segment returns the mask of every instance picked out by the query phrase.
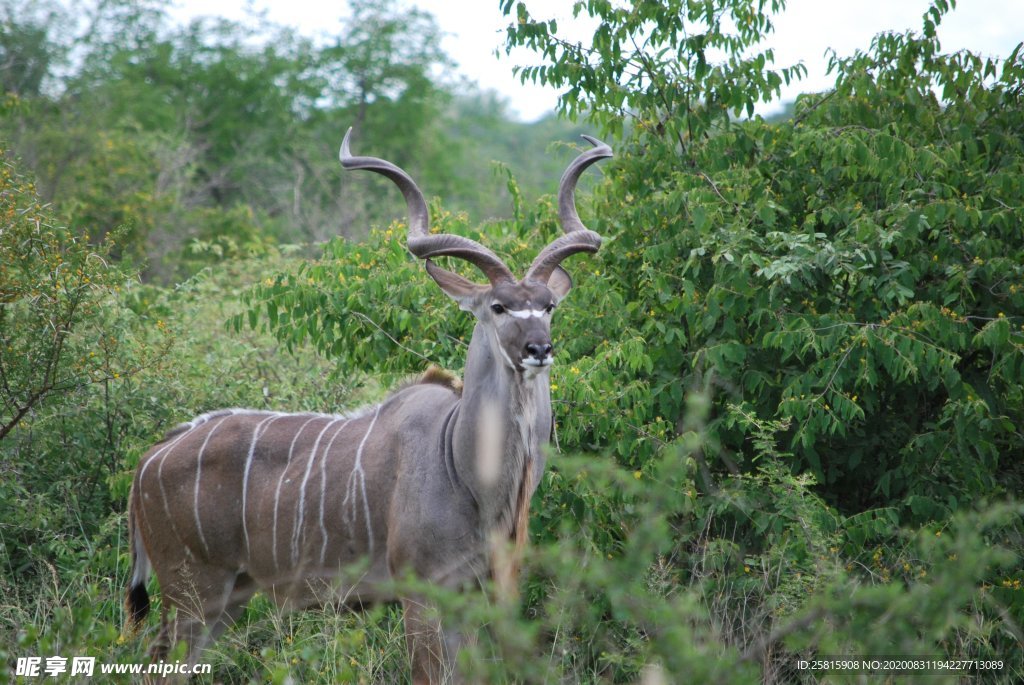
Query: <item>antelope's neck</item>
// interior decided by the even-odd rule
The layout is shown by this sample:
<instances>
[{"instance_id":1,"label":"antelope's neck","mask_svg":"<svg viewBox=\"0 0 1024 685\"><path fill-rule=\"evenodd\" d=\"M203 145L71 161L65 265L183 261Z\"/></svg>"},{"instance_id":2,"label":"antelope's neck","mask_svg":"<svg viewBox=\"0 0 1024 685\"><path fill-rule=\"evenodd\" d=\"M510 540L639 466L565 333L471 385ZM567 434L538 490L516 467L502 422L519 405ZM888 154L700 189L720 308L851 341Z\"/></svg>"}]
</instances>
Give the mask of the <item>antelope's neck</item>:
<instances>
[{"instance_id":1,"label":"antelope's neck","mask_svg":"<svg viewBox=\"0 0 1024 685\"><path fill-rule=\"evenodd\" d=\"M477 503L484 532L511 533L524 476L529 472L531 480L526 496L532 495L543 469L542 447L550 437L551 416L549 375L546 369L539 373L527 375L510 367L502 355L495 355L487 332L478 324L471 342L465 372L463 394L450 445L452 459L458 478L471 492Z\"/></svg>"}]
</instances>

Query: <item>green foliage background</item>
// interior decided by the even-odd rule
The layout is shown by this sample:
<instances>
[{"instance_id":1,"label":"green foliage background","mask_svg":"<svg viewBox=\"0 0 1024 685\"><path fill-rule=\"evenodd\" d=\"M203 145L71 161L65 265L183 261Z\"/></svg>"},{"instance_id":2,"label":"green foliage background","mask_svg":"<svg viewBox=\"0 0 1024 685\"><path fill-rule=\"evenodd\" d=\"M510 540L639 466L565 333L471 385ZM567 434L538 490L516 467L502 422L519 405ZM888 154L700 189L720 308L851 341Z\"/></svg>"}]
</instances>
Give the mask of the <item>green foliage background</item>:
<instances>
[{"instance_id":1,"label":"green foliage background","mask_svg":"<svg viewBox=\"0 0 1024 685\"><path fill-rule=\"evenodd\" d=\"M395 160L441 196L430 205L433 226L485 242L519 271L560 231L549 190L573 151L568 144L541 155L547 141L598 128L616 150L580 213L606 239L600 254L567 263L576 285L553 325L561 361L551 373L558 446L534 502L527 567L516 598L498 593L436 594L450 621L483 635L461 660L468 673L485 682L816 682L796 661L816 655L910 655L1002 661L970 681L1015 682L1024 677L1021 513L1024 400L1024 61L1021 47L1001 59L943 52L935 33L951 2L935 0L917 32L880 34L865 51L831 58L835 89L798 98L790 118L770 123L750 114L804 68L773 68L774 54L757 49L782 1L576 3L598 23L590 46L573 44L524 3L501 2L510 20L505 47L530 46L543 62L520 75L561 89L560 113L584 123L514 124L492 95L458 96L430 70L443 63L430 16L356 2L357 23L334 43L316 44L272 28L221 24L171 28L160 3L100 3L93 23L133 38L118 45L59 39L34 18L4 23L4 99L0 133L22 162L6 161L0 191L0 364L2 391L0 554L0 649L5 656L94 654L110 661L143 660L144 640L119 638L121 592L127 575L123 506L137 457L173 423L218 405L330 410L373 398L430 363L459 370L471 329L403 247L400 198L385 181L345 178L359 192L338 198L333 145L349 120L361 126L358 150ZM261 598L211 653L215 681L390 682L406 672L400 615L386 606L361 614L311 612L281 617ZM82 68L58 79L52 66L83 49ZM482 184L490 155L508 162ZM289 245L335 235L321 250Z\"/></svg>"}]
</instances>

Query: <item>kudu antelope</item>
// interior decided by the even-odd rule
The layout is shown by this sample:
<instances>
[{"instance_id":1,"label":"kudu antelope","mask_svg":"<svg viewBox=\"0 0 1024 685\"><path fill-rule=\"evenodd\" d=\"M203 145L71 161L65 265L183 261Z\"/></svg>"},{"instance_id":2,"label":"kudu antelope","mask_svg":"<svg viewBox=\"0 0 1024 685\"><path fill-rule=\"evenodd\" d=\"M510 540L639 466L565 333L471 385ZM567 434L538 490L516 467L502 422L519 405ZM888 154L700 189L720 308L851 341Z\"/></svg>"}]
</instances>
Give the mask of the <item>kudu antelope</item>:
<instances>
[{"instance_id":1,"label":"kudu antelope","mask_svg":"<svg viewBox=\"0 0 1024 685\"><path fill-rule=\"evenodd\" d=\"M427 204L415 183L401 168L381 159L351 155L348 130L339 155L345 169L366 169L386 176L401 189L409 209L408 247L442 290L476 318L461 387L432 373L390 395L380 404L349 414L284 413L234 409L209 412L173 429L141 458L130 497L129 522L133 567L126 603L129 620L138 625L148 612L147 577L155 570L163 593L161 626L152 650L158 657L179 640L187 643L189 661L196 661L203 647L239 616L247 600L260 589L285 609L320 604L327 598L351 606L380 601L402 600L414 682L436 682L447 679L460 636L441 630L436 617L414 598L390 596L388 580L405 573L445 587L460 588L489 577L489 536L524 541L529 502L545 466L544 446L553 432L548 371L554 357L549 325L553 309L570 290L572 280L558 264L576 252L596 252L602 239L580 223L573 194L580 174L594 162L612 155L610 147L587 136L593 147L576 158L564 172L559 189L559 214L564 233L541 251L520 281L494 252L467 237L429 232ZM469 261L487 277L489 284L477 284L430 261L442 255ZM479 459L490 448L493 464Z\"/></svg>"}]
</instances>

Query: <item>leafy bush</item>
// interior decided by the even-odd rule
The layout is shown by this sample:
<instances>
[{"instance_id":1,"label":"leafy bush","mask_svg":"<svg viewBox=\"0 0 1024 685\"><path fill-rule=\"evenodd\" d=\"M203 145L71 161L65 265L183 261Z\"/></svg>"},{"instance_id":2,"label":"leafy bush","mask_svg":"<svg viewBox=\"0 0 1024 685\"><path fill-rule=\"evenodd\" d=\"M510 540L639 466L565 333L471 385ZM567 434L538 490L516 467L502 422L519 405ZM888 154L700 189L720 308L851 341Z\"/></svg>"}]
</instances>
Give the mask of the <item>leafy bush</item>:
<instances>
[{"instance_id":1,"label":"leafy bush","mask_svg":"<svg viewBox=\"0 0 1024 685\"><path fill-rule=\"evenodd\" d=\"M1020 464L1004 456L1022 452L1024 367L1024 245L1020 240L1024 58L1019 49L1002 61L940 51L934 28L949 6L941 1L925 15L923 34L881 34L868 52L830 62L838 80L835 91L798 100L795 118L779 124L728 119L727 104L738 112L769 93L777 77L744 78L751 65L740 54L771 22L741 22L746 3L712 3L670 3L653 18L646 2L626 10L595 2L587 8L602 21L594 37L595 58L571 50L520 4L509 45L533 45L555 60L542 73L532 69L525 76L575 86L562 100L567 113L579 112L574 93L599 114L598 121L614 129L612 105L625 101L636 123L595 209L597 228L615 241L601 254L608 297L594 299L581 326L565 321L559 328L569 341L610 341L607 353L585 342L570 351L585 382L572 382L569 398L577 410L561 419L574 445L608 444L623 463L641 467L657 445L683 433L685 390L695 386L717 390L709 435L720 468L749 470L759 457L752 426L775 422L778 448L792 453L792 469L813 473L833 504L850 513L893 503L904 521L919 523L940 517L993 492L1019 492ZM680 36L683 18L703 23L733 58L721 67L702 67L702 51L681 38L674 45L692 57L687 61L646 66L648 79L622 82L615 76L634 55L625 47ZM706 100L700 108L648 96L671 83L679 97L695 92ZM736 36L715 36L721 17L731 14L741 28Z\"/></svg>"}]
</instances>

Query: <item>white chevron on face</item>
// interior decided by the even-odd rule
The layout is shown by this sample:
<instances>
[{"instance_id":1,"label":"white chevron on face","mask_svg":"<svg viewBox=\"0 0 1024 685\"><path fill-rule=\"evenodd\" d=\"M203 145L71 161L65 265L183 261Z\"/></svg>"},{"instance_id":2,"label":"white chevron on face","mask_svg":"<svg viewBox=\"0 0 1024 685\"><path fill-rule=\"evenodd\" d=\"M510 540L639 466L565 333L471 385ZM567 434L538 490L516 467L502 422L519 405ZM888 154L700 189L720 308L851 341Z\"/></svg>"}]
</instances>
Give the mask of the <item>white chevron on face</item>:
<instances>
[{"instance_id":1,"label":"white chevron on face","mask_svg":"<svg viewBox=\"0 0 1024 685\"><path fill-rule=\"evenodd\" d=\"M509 309L505 312L514 318L522 319L537 318L542 318L549 315L549 312L545 310L523 309L521 310Z\"/></svg>"}]
</instances>

